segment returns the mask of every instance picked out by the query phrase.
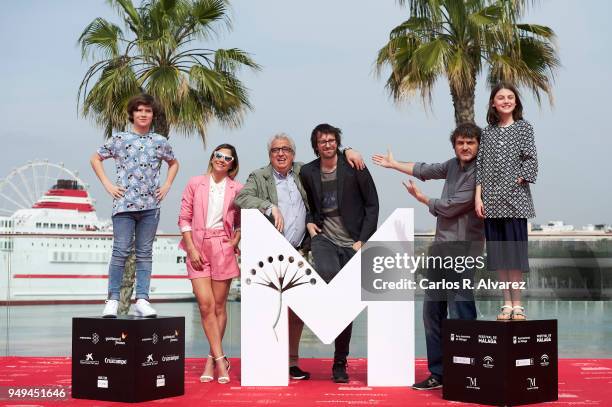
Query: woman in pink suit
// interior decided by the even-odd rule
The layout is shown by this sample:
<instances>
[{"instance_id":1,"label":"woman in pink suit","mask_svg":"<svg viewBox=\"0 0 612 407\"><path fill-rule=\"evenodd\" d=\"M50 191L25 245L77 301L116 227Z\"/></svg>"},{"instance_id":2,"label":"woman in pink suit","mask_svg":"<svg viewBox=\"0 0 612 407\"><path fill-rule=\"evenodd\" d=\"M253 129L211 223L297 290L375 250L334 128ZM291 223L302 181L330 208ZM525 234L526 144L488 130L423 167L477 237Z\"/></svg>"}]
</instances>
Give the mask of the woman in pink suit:
<instances>
[{"instance_id":1,"label":"woman in pink suit","mask_svg":"<svg viewBox=\"0 0 612 407\"><path fill-rule=\"evenodd\" d=\"M221 346L227 320L226 303L231 281L235 277L240 276L235 254L240 238L240 211L233 203L235 197L243 186L234 179L239 169L237 153L231 144L222 144L216 148L211 155L207 173L190 179L183 193L178 223L183 237L180 246L188 254L187 269L200 310L203 328L210 346L210 351L200 381L207 382L214 380L215 366L217 371L219 383L228 383L230 366Z\"/></svg>"}]
</instances>

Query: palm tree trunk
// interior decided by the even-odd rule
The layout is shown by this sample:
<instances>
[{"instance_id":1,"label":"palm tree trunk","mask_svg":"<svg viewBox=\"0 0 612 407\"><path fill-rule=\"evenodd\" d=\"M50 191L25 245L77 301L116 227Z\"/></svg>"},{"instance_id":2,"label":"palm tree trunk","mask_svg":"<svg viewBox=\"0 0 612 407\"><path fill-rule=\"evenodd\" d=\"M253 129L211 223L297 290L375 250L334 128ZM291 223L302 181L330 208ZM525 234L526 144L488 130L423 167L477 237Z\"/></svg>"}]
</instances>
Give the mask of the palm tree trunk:
<instances>
[{"instance_id":1,"label":"palm tree trunk","mask_svg":"<svg viewBox=\"0 0 612 407\"><path fill-rule=\"evenodd\" d=\"M154 124L154 130L156 133L168 138L169 136L170 127L167 121L165 114L161 111L160 111L158 115L155 117Z\"/></svg>"},{"instance_id":2,"label":"palm tree trunk","mask_svg":"<svg viewBox=\"0 0 612 407\"><path fill-rule=\"evenodd\" d=\"M475 85L475 79L472 85L466 85L464 84L462 88L459 88L450 83L451 94L454 108L456 125L467 122L475 123L474 116Z\"/></svg>"},{"instance_id":3,"label":"palm tree trunk","mask_svg":"<svg viewBox=\"0 0 612 407\"><path fill-rule=\"evenodd\" d=\"M134 290L135 276L135 255L134 248L132 248L132 251L127 260L125 265L120 292L120 297L118 313L120 315L127 315L130 307L132 295Z\"/></svg>"}]
</instances>

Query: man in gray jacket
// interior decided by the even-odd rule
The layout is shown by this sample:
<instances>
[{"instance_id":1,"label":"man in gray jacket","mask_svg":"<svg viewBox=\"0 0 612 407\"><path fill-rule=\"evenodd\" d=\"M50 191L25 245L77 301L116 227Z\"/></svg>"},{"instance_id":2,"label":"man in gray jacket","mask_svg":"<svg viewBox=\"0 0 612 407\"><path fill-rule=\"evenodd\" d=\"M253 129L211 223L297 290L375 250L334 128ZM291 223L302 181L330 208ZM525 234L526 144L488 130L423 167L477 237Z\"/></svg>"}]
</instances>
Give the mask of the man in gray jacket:
<instances>
[{"instance_id":1,"label":"man in gray jacket","mask_svg":"<svg viewBox=\"0 0 612 407\"><path fill-rule=\"evenodd\" d=\"M415 177L423 181L434 179L444 179L445 181L440 199L431 198L422 193L412 180L404 184L410 194L429 208L430 213L437 218L435 240L432 250L462 255L478 255L482 253L484 238L484 222L475 215L475 180L476 160L482 129L471 123L462 123L451 134L450 140L454 149L455 157L443 163L433 164L395 161L390 151L386 156L377 154L372 157L374 163L387 168L391 168ZM417 390L428 390L442 387L443 379L441 332L443 320L447 318L474 320L477 315L472 290L427 290L423 310L428 366L431 375L426 379L411 386ZM428 278L440 278L439 270L428 270ZM447 273L453 270L441 270ZM452 274L443 274L452 278Z\"/></svg>"},{"instance_id":2,"label":"man in gray jacket","mask_svg":"<svg viewBox=\"0 0 612 407\"><path fill-rule=\"evenodd\" d=\"M303 254L308 251L309 239L306 229L306 216L308 212L308 203L306 194L300 180L299 173L303 163L294 162L296 149L295 144L291 138L284 132L273 136L267 144L270 163L266 166L252 172L234 202L240 209L259 209L266 216L291 244ZM311 375L298 367L299 354L299 344L304 322L289 309L289 373L291 379L305 380ZM359 153L346 148L344 153L351 165L360 169L364 169L364 161Z\"/></svg>"}]
</instances>

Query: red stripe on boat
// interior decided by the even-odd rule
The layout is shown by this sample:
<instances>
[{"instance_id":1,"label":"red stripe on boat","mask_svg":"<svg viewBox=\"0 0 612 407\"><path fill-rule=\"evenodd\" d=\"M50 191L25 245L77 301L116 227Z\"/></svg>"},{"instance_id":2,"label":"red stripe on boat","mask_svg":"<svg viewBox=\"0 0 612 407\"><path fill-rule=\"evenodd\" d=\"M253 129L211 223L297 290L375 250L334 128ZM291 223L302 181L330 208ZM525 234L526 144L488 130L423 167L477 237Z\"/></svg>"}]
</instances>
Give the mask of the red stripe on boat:
<instances>
[{"instance_id":1,"label":"red stripe on boat","mask_svg":"<svg viewBox=\"0 0 612 407\"><path fill-rule=\"evenodd\" d=\"M48 191L46 195L55 196L77 197L81 198L85 198L89 197L87 191L83 190L63 189L52 189Z\"/></svg>"},{"instance_id":2,"label":"red stripe on boat","mask_svg":"<svg viewBox=\"0 0 612 407\"><path fill-rule=\"evenodd\" d=\"M46 202L42 201L44 202L39 202L34 205L33 208L37 208L42 209L42 208L53 209L76 210L80 212L91 212L95 210L92 205L88 203L81 203L59 202Z\"/></svg>"}]
</instances>

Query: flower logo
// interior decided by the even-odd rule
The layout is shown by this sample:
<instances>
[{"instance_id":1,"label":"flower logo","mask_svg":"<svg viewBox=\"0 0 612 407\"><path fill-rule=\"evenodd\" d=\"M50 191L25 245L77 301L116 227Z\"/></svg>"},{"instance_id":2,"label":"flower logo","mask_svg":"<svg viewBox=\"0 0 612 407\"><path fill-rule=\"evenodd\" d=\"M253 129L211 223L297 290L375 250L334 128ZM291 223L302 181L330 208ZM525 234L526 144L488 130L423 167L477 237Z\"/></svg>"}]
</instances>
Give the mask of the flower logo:
<instances>
[{"instance_id":1,"label":"flower logo","mask_svg":"<svg viewBox=\"0 0 612 407\"><path fill-rule=\"evenodd\" d=\"M250 277L245 279L246 285L258 284L269 288L279 293L279 302L275 319L272 327L277 340L279 339L275 330L280 318L282 307L283 297L283 293L289 290L302 285L308 284L312 285L316 284L316 280L312 274L312 268L306 267L306 263L302 260L296 261L295 257L291 256L287 257L280 253L277 257L270 256L264 261L259 261L256 267L250 270Z\"/></svg>"}]
</instances>

